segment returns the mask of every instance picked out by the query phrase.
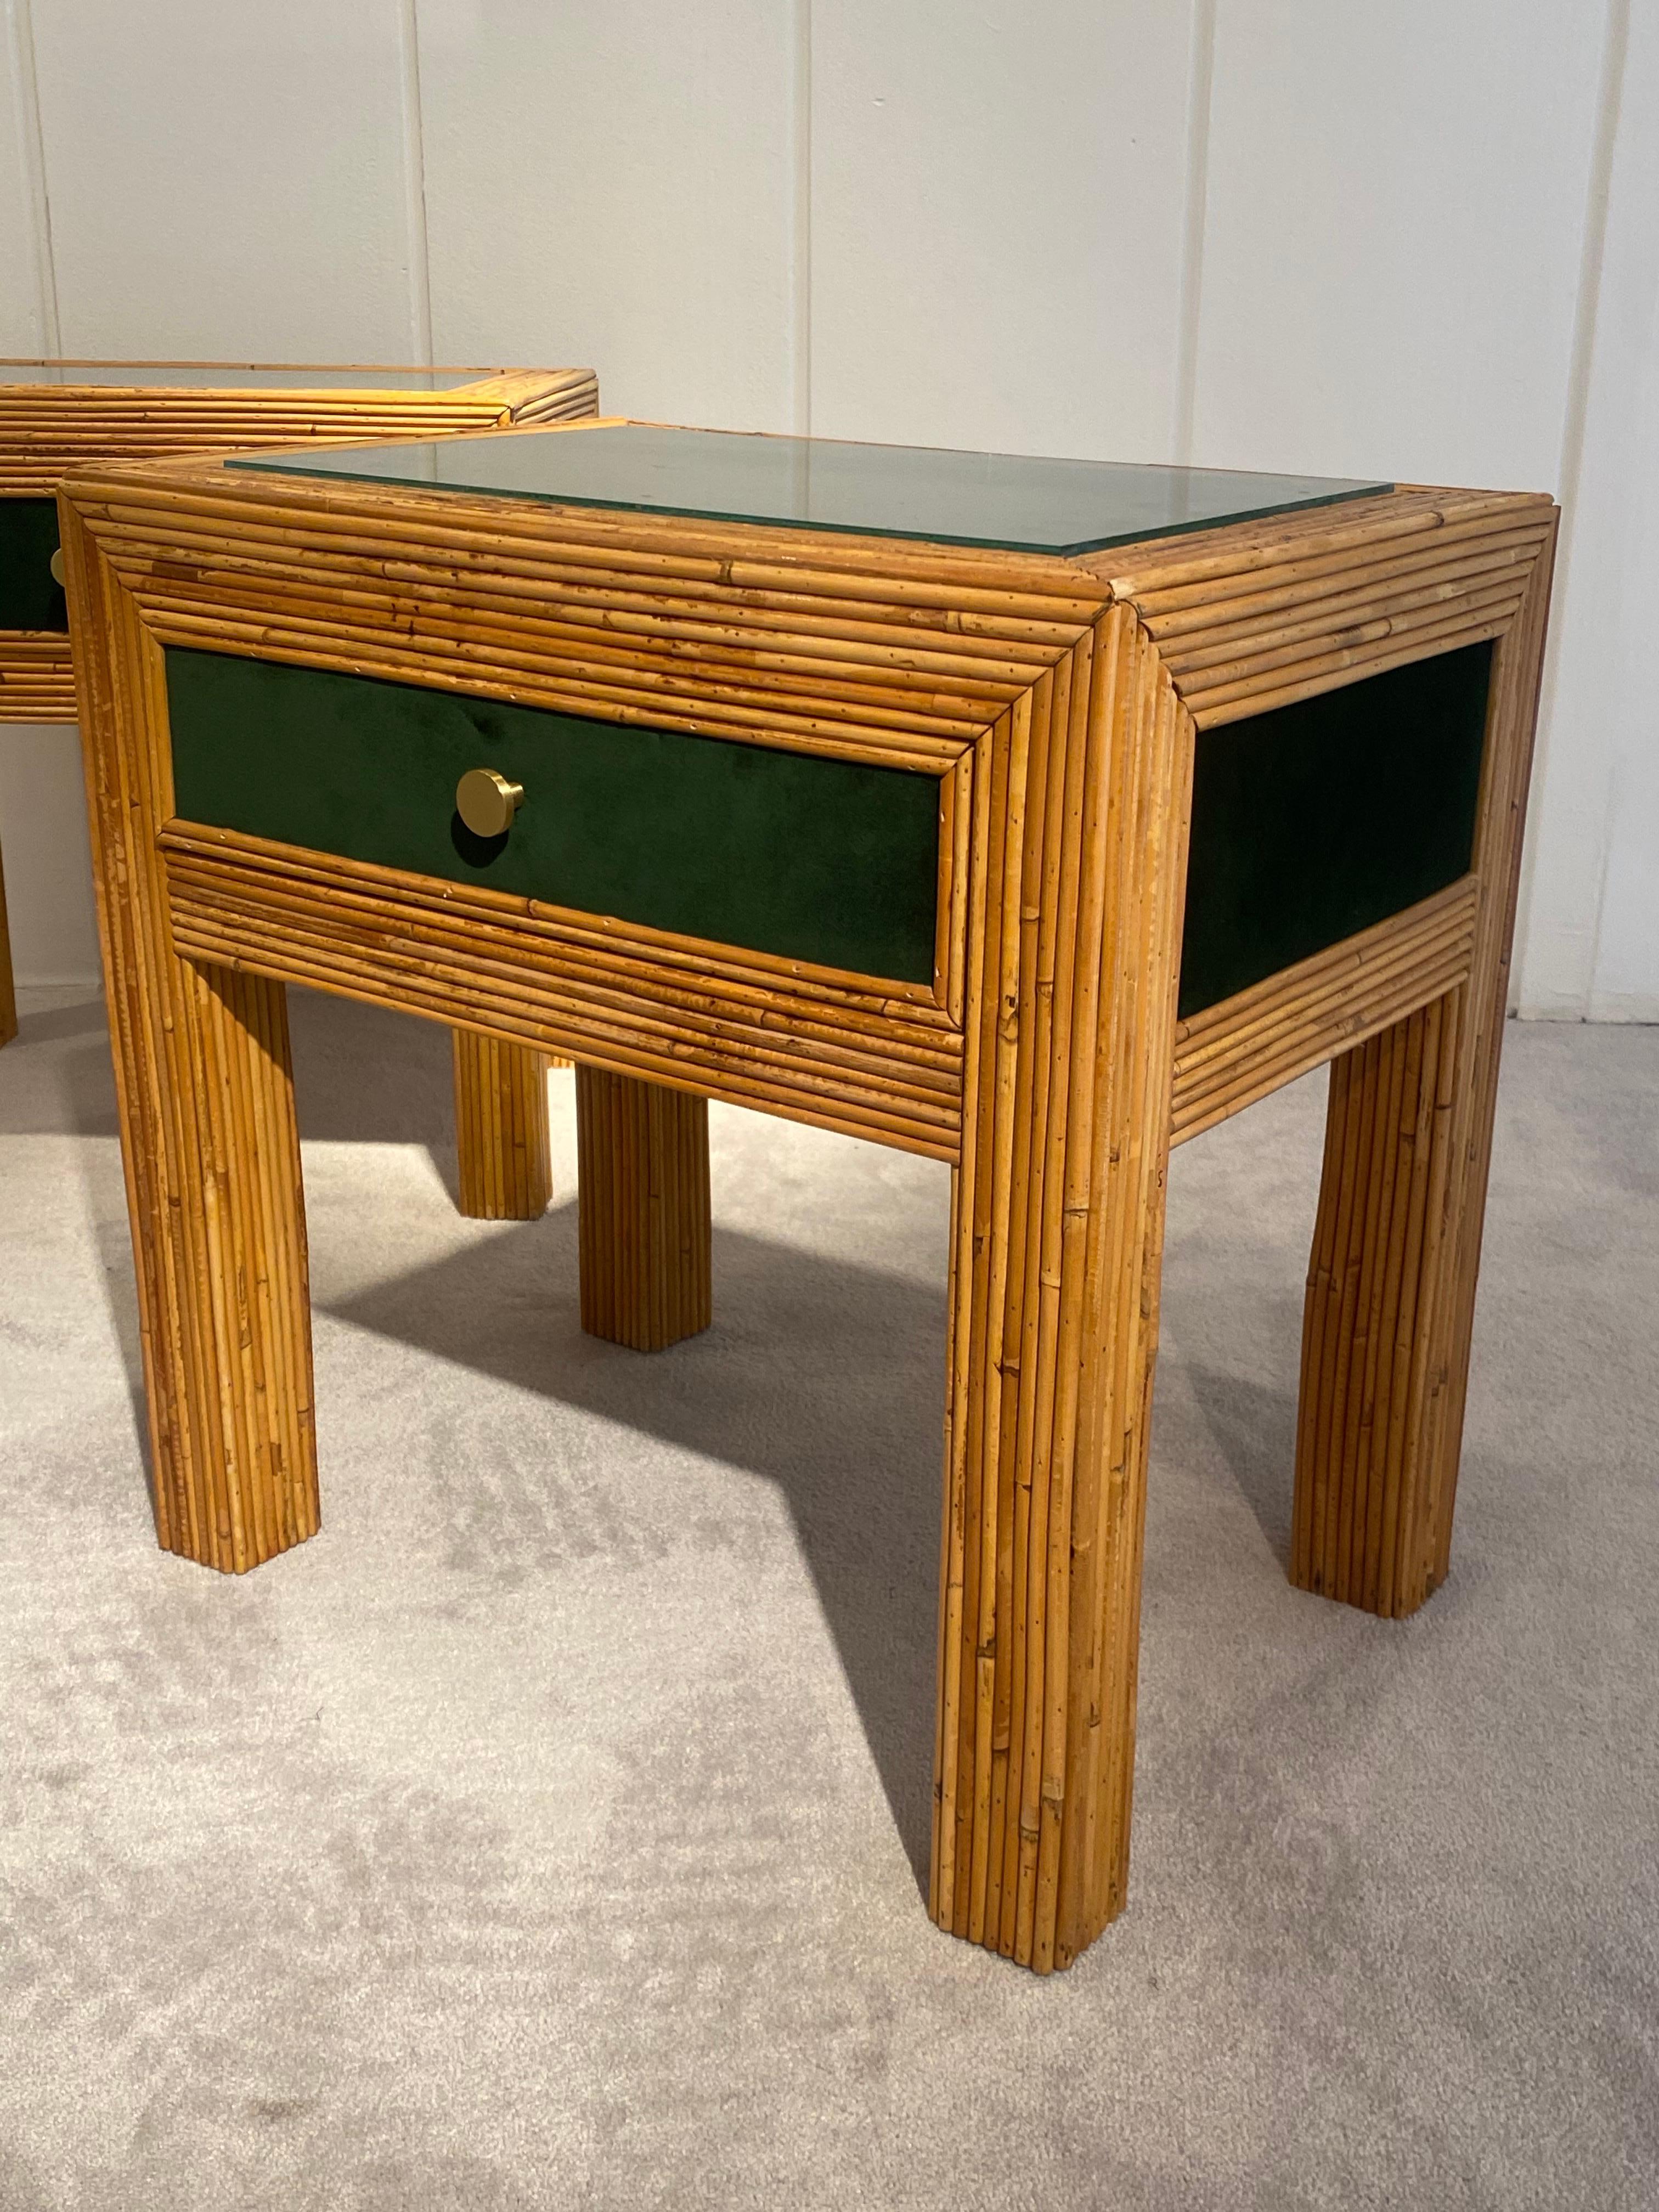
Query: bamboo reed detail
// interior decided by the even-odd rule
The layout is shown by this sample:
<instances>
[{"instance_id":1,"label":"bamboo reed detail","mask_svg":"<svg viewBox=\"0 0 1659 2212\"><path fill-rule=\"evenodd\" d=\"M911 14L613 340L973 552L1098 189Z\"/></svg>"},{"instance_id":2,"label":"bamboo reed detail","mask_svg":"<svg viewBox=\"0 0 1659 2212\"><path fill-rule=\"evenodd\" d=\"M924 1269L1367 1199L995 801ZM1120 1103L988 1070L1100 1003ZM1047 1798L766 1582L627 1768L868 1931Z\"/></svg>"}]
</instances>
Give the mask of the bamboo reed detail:
<instances>
[{"instance_id":1,"label":"bamboo reed detail","mask_svg":"<svg viewBox=\"0 0 1659 2212\"><path fill-rule=\"evenodd\" d=\"M1173 1144L1182 1143L1399 1020L1465 979L1469 972L1479 901L1478 879L1471 877L1177 1024L1174 1062Z\"/></svg>"},{"instance_id":2,"label":"bamboo reed detail","mask_svg":"<svg viewBox=\"0 0 1659 2212\"><path fill-rule=\"evenodd\" d=\"M1541 552L1553 539L1553 509L1547 498L1415 489L1156 544L1091 556L1086 564L1138 609L1200 730L1219 726L1433 653L1504 634L1510 628Z\"/></svg>"},{"instance_id":3,"label":"bamboo reed detail","mask_svg":"<svg viewBox=\"0 0 1659 2212\"><path fill-rule=\"evenodd\" d=\"M1443 1580L1448 1571L1503 1036L1507 1012L1524 827L1536 731L1555 541L1555 521L1532 572L1516 622L1498 645L1493 674L1492 717L1475 842L1475 865L1482 886L1469 988L1469 1080L1458 1102L1453 1132L1455 1195L1450 1232L1455 1252L1444 1322L1448 1376L1434 1407L1423 1520L1431 1545L1431 1587Z\"/></svg>"},{"instance_id":4,"label":"bamboo reed detail","mask_svg":"<svg viewBox=\"0 0 1659 2212\"><path fill-rule=\"evenodd\" d=\"M460 1212L469 1218L495 1220L538 1219L550 1201L553 1188L545 1060L542 1054L506 1040L458 1027L452 1031Z\"/></svg>"},{"instance_id":5,"label":"bamboo reed detail","mask_svg":"<svg viewBox=\"0 0 1659 2212\"><path fill-rule=\"evenodd\" d=\"M1306 1321L1296 1512L1297 1576L1383 1612L1406 1611L1444 1572L1554 510L1532 498L1416 489L1075 561L397 489L240 478L203 459L90 473L67 491L71 608L89 647L87 760L157 1467L158 1523L193 1556L250 1558L314 1518L314 1486L276 1484L309 1434L301 1231L278 1019L284 979L428 1014L509 1049L577 1060L583 1325L618 1343L664 1345L708 1322L707 1099L714 1097L937 1157L952 1165L931 1911L943 1927L1044 1972L1068 1964L1124 1904L1133 1783L1143 1514L1169 1146L1334 1054L1333 1106ZM932 773L940 784L935 972L929 984L848 975L174 819L161 646L172 641ZM1195 730L1488 635L1498 641L1474 850L1463 882L1176 1027L1176 988ZM179 1190L198 1160L212 1203Z\"/></svg>"},{"instance_id":6,"label":"bamboo reed detail","mask_svg":"<svg viewBox=\"0 0 1659 2212\"><path fill-rule=\"evenodd\" d=\"M0 362L0 496L49 496L64 477L87 467L203 451L269 449L330 441L344 442L474 433L503 425L543 425L592 416L598 409L598 380L586 369L484 372L471 382L438 391L376 386L372 366L362 370L361 384L307 389L305 366L295 366L289 384L266 386L6 383L6 362Z\"/></svg>"},{"instance_id":7,"label":"bamboo reed detail","mask_svg":"<svg viewBox=\"0 0 1659 2212\"><path fill-rule=\"evenodd\" d=\"M245 387L186 385L6 384L5 370L21 364L0 362L0 497L39 496L54 492L64 475L108 463L201 451L267 449L330 441L421 437L497 427L574 422L598 414L598 382L588 370L492 370L441 392L376 386L372 365L350 386L307 390L301 366L283 386ZM0 632L0 720L47 722L76 720L76 701L70 640L46 634ZM528 1173L511 1152L496 1158L490 1146L517 1142L515 1121L492 1110L459 1121L462 1193L499 1190L527 1205L546 1163L544 1133L541 1168ZM0 929L0 1043L5 1042L4 1016L14 998L9 944Z\"/></svg>"},{"instance_id":8,"label":"bamboo reed detail","mask_svg":"<svg viewBox=\"0 0 1659 2212\"><path fill-rule=\"evenodd\" d=\"M73 523L64 538L72 606L115 647L95 659L87 688L84 737L101 938L134 1237L158 1539L164 1547L226 1571L243 1571L313 1533L319 1525L305 1233L283 989L263 978L181 959L172 943L154 830L170 804L168 764L143 738L160 683L159 659Z\"/></svg>"},{"instance_id":9,"label":"bamboo reed detail","mask_svg":"<svg viewBox=\"0 0 1659 2212\"><path fill-rule=\"evenodd\" d=\"M280 448L307 444L474 433L502 425L540 426L582 421L598 415L598 383L590 370L489 371L471 384L440 392L377 388L368 368L362 385L307 392L300 368L291 386L240 389L183 386L6 385L0 362L0 498L49 496L66 476L106 464L189 453ZM0 720L45 722L76 719L74 677L69 640L45 635L0 632Z\"/></svg>"},{"instance_id":10,"label":"bamboo reed detail","mask_svg":"<svg viewBox=\"0 0 1659 2212\"><path fill-rule=\"evenodd\" d=\"M579 1063L576 1072L579 1163L579 1237L581 1327L591 1335L641 1352L660 1351L709 1327L712 1318L711 1238L708 1104L705 1099Z\"/></svg>"},{"instance_id":11,"label":"bamboo reed detail","mask_svg":"<svg viewBox=\"0 0 1659 2212\"><path fill-rule=\"evenodd\" d=\"M733 947L478 885L428 878L394 868L290 846L219 827L170 821L159 836L173 879L269 884L270 894L303 904L333 885L368 907L398 901L428 915L453 914L480 921L510 922L537 940L660 969L718 1001L766 1003L775 995L804 1001L824 1020L876 1030L892 1018L933 1033L941 1066L956 1064L957 1022L935 1003L933 987L903 981L870 979L787 956Z\"/></svg>"},{"instance_id":12,"label":"bamboo reed detail","mask_svg":"<svg viewBox=\"0 0 1659 2212\"><path fill-rule=\"evenodd\" d=\"M43 724L75 720L76 711L73 663L69 638L53 633L0 632L0 721Z\"/></svg>"},{"instance_id":13,"label":"bamboo reed detail","mask_svg":"<svg viewBox=\"0 0 1659 2212\"><path fill-rule=\"evenodd\" d=\"M986 889L970 936L968 974L969 1094L975 1102L954 1182L939 1703L931 1907L940 1924L1043 1972L1067 1964L1122 1906L1127 1876L1144 1480L1161 1258L1170 1051L1192 758L1192 727L1130 610L1112 608L1028 708L998 723L976 775L975 870Z\"/></svg>"},{"instance_id":14,"label":"bamboo reed detail","mask_svg":"<svg viewBox=\"0 0 1659 2212\"><path fill-rule=\"evenodd\" d=\"M1389 1616L1411 1612L1428 1594L1420 1468L1424 1425L1436 1376L1419 1355L1442 1290L1437 1272L1449 1254L1443 1232L1462 993L1454 992L1400 1022L1333 1064L1326 1164L1304 1318L1304 1392L1299 1416L1291 1579L1301 1586Z\"/></svg>"},{"instance_id":15,"label":"bamboo reed detail","mask_svg":"<svg viewBox=\"0 0 1659 2212\"><path fill-rule=\"evenodd\" d=\"M898 999L884 1005L866 989L793 985L774 970L728 974L691 946L679 960L648 932L568 928L492 894L462 896L392 871L346 865L240 840L221 854L168 835L163 845L173 927L180 946L196 955L491 1031L542 1051L885 1140L939 1157L955 1158L961 1110L961 1042L940 1009Z\"/></svg>"},{"instance_id":16,"label":"bamboo reed detail","mask_svg":"<svg viewBox=\"0 0 1659 2212\"><path fill-rule=\"evenodd\" d=\"M1419 1606L1447 1574L1525 805L1533 742L1553 533L1530 571L1521 610L1495 656L1471 878L1477 889L1466 979L1333 1062L1324 1164L1304 1312L1291 1569L1293 1582L1383 1615L1403 1616Z\"/></svg>"}]
</instances>

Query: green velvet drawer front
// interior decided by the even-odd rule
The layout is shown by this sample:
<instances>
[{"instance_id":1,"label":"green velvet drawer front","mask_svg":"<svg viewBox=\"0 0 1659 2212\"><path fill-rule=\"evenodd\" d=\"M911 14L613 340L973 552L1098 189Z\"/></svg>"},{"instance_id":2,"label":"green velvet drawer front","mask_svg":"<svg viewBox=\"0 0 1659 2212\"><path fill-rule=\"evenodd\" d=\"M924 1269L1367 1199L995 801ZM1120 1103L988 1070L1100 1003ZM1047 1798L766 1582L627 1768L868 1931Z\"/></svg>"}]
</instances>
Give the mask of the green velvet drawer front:
<instances>
[{"instance_id":1,"label":"green velvet drawer front","mask_svg":"<svg viewBox=\"0 0 1659 2212\"><path fill-rule=\"evenodd\" d=\"M1433 656L1198 736L1178 1011L1185 1019L1444 889L1470 869L1493 649L1481 643Z\"/></svg>"},{"instance_id":2,"label":"green velvet drawer front","mask_svg":"<svg viewBox=\"0 0 1659 2212\"><path fill-rule=\"evenodd\" d=\"M166 654L177 814L185 819L804 962L920 984L933 981L939 793L934 777L714 738L605 722L379 679L173 647ZM471 768L489 768L524 786L526 797L507 836L486 842L471 836L453 812L456 782Z\"/></svg>"},{"instance_id":3,"label":"green velvet drawer front","mask_svg":"<svg viewBox=\"0 0 1659 2212\"><path fill-rule=\"evenodd\" d=\"M0 631L67 631L65 593L51 574L50 562L59 544L58 510L54 499L0 499Z\"/></svg>"}]
</instances>

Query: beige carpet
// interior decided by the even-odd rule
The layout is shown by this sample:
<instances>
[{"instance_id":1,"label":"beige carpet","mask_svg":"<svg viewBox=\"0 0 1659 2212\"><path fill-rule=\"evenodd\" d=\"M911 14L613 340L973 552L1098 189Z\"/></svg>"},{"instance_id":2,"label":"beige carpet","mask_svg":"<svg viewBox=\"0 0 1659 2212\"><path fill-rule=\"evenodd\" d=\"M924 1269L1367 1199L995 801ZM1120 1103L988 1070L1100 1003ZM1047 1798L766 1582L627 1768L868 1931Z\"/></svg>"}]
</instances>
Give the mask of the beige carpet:
<instances>
[{"instance_id":1,"label":"beige carpet","mask_svg":"<svg viewBox=\"0 0 1659 2212\"><path fill-rule=\"evenodd\" d=\"M1133 1877L1128 1913L1069 1975L1042 1983L934 1931L918 1894L929 1781L946 1175L934 1166L732 1111L715 1114L716 1327L655 1360L591 1342L577 1328L569 1077L555 1078L561 1196L532 1228L464 1224L450 1206L447 1048L442 1032L295 994L314 1279L325 1529L318 1541L238 1582L158 1553L143 1487L131 1266L100 1009L35 996L0 1066L0 2195L3 2212L521 2212L537 2207L1595 2208L1659 2202L1659 1030L1510 1030L1453 1578L1414 1621L1389 1626L1294 1592L1284 1580L1300 1302L1319 1147L1323 1079L1304 1084L1176 1156L1149 1521Z\"/></svg>"}]
</instances>

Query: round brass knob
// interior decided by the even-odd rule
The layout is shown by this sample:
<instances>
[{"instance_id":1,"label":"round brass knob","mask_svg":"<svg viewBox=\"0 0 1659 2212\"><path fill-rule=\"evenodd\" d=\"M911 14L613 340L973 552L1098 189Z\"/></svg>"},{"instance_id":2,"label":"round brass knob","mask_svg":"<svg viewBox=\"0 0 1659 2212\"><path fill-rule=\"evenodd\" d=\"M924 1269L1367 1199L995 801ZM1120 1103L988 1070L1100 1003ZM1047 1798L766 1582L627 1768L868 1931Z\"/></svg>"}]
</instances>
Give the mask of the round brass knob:
<instances>
[{"instance_id":1,"label":"round brass knob","mask_svg":"<svg viewBox=\"0 0 1659 2212\"><path fill-rule=\"evenodd\" d=\"M490 838L507 833L525 796L524 786L510 781L493 769L476 769L465 773L456 787L455 808L465 827L477 836Z\"/></svg>"},{"instance_id":2,"label":"round brass knob","mask_svg":"<svg viewBox=\"0 0 1659 2212\"><path fill-rule=\"evenodd\" d=\"M49 562L50 572L54 580L61 586L65 583L64 560L61 547L53 550Z\"/></svg>"}]
</instances>

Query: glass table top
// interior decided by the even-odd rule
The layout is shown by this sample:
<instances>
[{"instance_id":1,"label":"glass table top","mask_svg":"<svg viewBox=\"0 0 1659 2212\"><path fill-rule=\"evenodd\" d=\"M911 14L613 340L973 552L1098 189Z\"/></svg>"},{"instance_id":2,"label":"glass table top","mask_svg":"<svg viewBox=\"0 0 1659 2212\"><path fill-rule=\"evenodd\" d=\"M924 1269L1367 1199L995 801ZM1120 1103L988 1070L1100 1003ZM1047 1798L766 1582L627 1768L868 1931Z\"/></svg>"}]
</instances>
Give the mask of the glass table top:
<instances>
[{"instance_id":1,"label":"glass table top","mask_svg":"<svg viewBox=\"0 0 1659 2212\"><path fill-rule=\"evenodd\" d=\"M420 391L452 389L504 373L497 368L400 367L374 365L249 364L232 362L182 362L20 359L0 357L0 386L64 386L313 390L343 388Z\"/></svg>"},{"instance_id":2,"label":"glass table top","mask_svg":"<svg viewBox=\"0 0 1659 2212\"><path fill-rule=\"evenodd\" d=\"M1367 495L1393 488L1378 482L974 453L630 424L358 446L236 459L225 465L235 469L540 499L556 503L773 524L1064 556Z\"/></svg>"}]
</instances>

